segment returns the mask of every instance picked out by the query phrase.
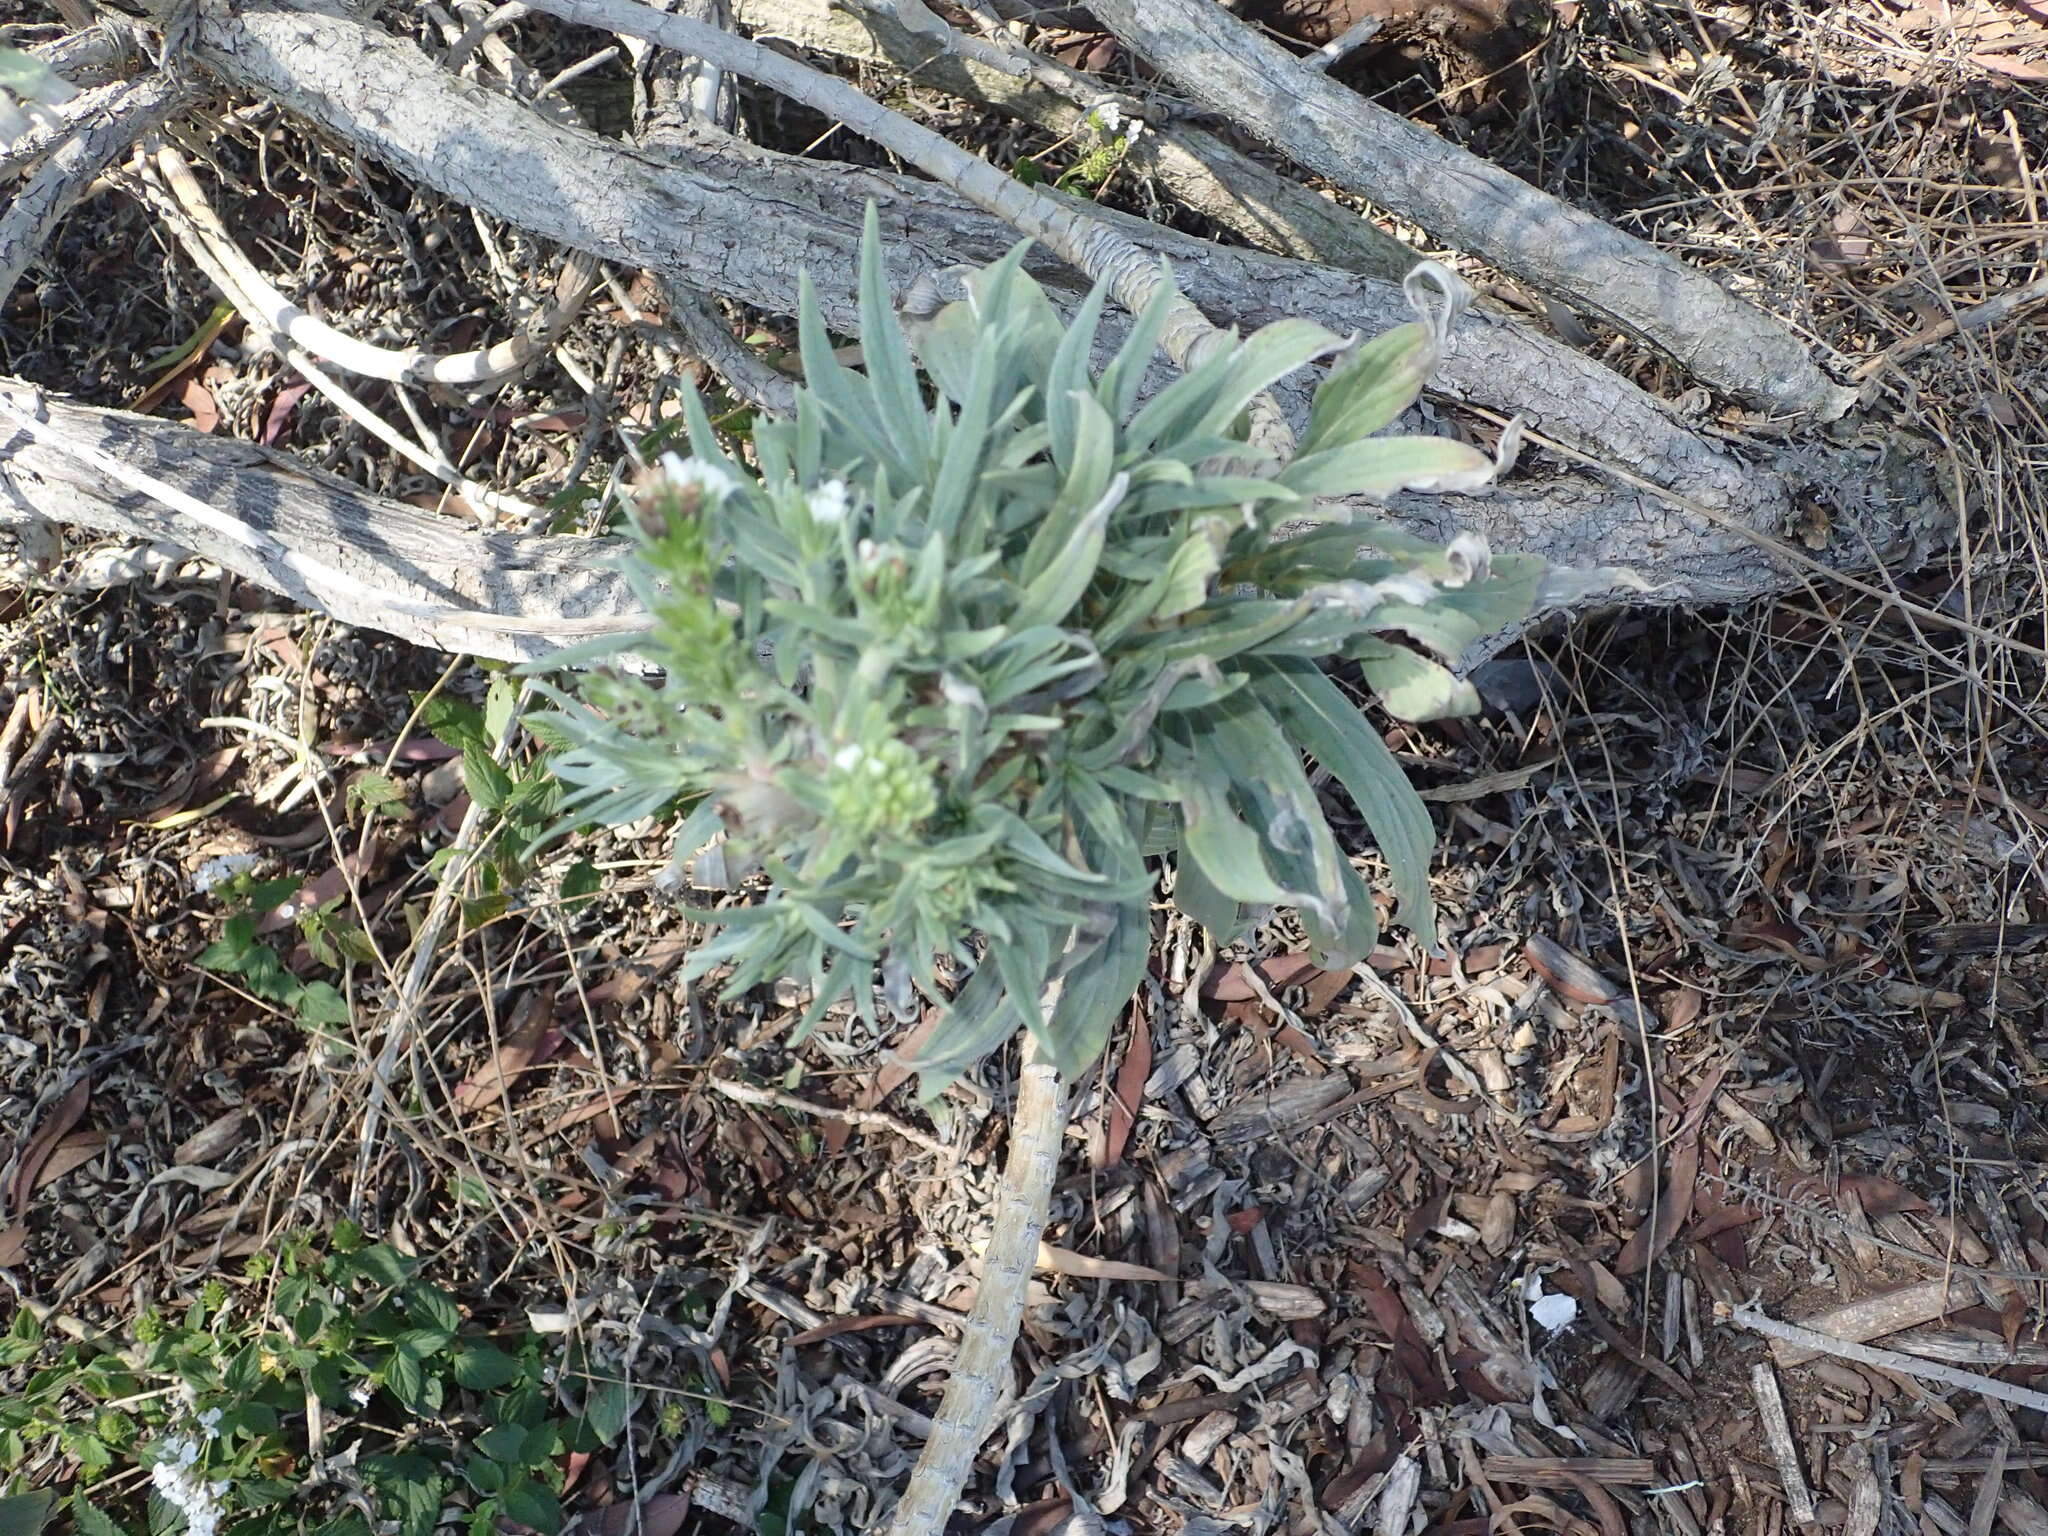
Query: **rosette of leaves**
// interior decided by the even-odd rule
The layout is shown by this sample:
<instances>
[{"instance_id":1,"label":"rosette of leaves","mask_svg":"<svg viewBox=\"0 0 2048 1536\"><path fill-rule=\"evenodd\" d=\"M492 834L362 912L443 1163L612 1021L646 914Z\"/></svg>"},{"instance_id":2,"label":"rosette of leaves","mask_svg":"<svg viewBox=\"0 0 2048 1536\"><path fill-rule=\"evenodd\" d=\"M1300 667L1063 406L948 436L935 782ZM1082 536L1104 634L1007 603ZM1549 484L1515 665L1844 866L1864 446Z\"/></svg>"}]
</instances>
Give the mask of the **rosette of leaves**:
<instances>
[{"instance_id":1,"label":"rosette of leaves","mask_svg":"<svg viewBox=\"0 0 2048 1536\"><path fill-rule=\"evenodd\" d=\"M804 383L793 419L756 427L751 468L729 456L694 400L687 415L692 453L642 486L629 573L651 617L644 634L560 655L549 664L588 667L537 721L575 824L680 812L677 857L760 878L758 896L694 914L717 929L688 962L732 991L791 976L810 987L809 1026L836 1004L908 1014L922 995L949 1010L921 1058L930 1092L1027 1026L1065 1075L1091 1063L1148 964L1150 857L1169 856L1176 904L1225 941L1271 908L1293 908L1324 964L1355 963L1375 944L1376 908L1303 765L1311 757L1346 794L1387 864L1399 920L1433 943L1427 812L1347 688L1363 690L1405 720L1471 711L1475 695L1444 663L1529 611L1543 579L1539 563L1463 537L1441 548L1321 499L1484 484L1494 464L1451 438L1378 435L1415 400L1449 322L1415 290L1418 320L1362 344L1291 318L1219 347L1190 371L1143 396L1168 294L1134 320L1098 370L1106 293L1098 286L1066 324L1015 251L966 279L966 296L905 328L890 305L871 212L861 273L862 370L841 364L807 285L799 314ZM1333 358L1300 440L1283 459L1248 439L1248 406L1278 379Z\"/></svg>"}]
</instances>

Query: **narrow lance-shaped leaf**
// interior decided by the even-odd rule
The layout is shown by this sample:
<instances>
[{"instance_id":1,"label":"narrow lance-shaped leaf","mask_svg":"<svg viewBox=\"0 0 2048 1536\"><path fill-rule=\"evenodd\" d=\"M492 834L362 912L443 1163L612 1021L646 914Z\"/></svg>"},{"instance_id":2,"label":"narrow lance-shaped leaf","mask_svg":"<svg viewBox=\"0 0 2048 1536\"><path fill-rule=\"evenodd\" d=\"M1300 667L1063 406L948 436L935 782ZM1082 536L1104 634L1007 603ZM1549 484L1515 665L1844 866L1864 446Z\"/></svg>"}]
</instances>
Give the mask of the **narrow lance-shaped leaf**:
<instances>
[{"instance_id":1,"label":"narrow lance-shaped leaf","mask_svg":"<svg viewBox=\"0 0 2048 1536\"><path fill-rule=\"evenodd\" d=\"M1256 695L1297 740L1342 784L1365 819L1389 867L1398 903L1396 915L1432 950L1436 945L1433 901L1428 880L1433 831L1426 809L1390 751L1331 680L1311 662L1278 659L1260 662L1253 686Z\"/></svg>"}]
</instances>

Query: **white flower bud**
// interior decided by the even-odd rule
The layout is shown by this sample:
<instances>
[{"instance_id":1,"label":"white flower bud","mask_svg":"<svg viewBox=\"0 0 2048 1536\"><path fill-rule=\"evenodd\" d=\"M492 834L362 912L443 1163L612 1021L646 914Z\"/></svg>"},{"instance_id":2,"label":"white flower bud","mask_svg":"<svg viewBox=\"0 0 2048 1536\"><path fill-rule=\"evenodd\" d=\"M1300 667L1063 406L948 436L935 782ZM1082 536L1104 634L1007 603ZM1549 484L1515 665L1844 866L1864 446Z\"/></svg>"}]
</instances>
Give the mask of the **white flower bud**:
<instances>
[{"instance_id":1,"label":"white flower bud","mask_svg":"<svg viewBox=\"0 0 2048 1536\"><path fill-rule=\"evenodd\" d=\"M847 486L842 480L833 479L813 489L806 498L811 517L821 525L835 525L845 520L850 508L850 498Z\"/></svg>"},{"instance_id":2,"label":"white flower bud","mask_svg":"<svg viewBox=\"0 0 2048 1536\"><path fill-rule=\"evenodd\" d=\"M707 501L718 501L738 489L739 481L720 466L695 457L684 459L672 452L662 454L659 462L664 473L678 489L693 487L699 488Z\"/></svg>"}]
</instances>

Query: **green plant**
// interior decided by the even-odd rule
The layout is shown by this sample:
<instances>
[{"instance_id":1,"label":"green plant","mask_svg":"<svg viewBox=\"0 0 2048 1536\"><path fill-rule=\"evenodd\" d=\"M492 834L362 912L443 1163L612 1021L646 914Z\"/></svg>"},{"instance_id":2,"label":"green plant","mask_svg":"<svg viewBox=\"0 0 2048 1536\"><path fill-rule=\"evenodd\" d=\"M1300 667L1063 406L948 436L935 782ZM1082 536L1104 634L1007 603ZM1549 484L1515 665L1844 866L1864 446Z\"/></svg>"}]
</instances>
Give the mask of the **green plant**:
<instances>
[{"instance_id":1,"label":"green plant","mask_svg":"<svg viewBox=\"0 0 2048 1536\"><path fill-rule=\"evenodd\" d=\"M494 818L489 840L474 865L474 889L462 899L463 926L474 929L508 912L519 888L532 874L533 856L559 814L560 786L542 753L516 761L502 752L518 708L519 688L512 678L501 672L491 678L482 707L441 692L418 701L422 722L432 735L461 754L463 784L475 804ZM599 887L596 870L581 860L562 879L560 897L570 905L588 898ZM465 855L453 846L439 851L428 863L432 872Z\"/></svg>"},{"instance_id":2,"label":"green plant","mask_svg":"<svg viewBox=\"0 0 2048 1536\"><path fill-rule=\"evenodd\" d=\"M348 1024L351 1017L346 997L332 982L322 978L303 979L288 967L284 953L259 934L260 919L284 906L306 883L297 875L264 880L242 871L221 881L211 889L231 910L220 937L203 949L194 963L219 975L234 977L254 996L291 1011L305 1027L316 1029ZM341 915L344 897L339 895L294 913L292 920L315 964L335 969L349 962L370 962L376 957L364 931Z\"/></svg>"},{"instance_id":3,"label":"green plant","mask_svg":"<svg viewBox=\"0 0 2048 1536\"><path fill-rule=\"evenodd\" d=\"M425 1536L454 1514L474 1536L495 1532L503 1519L547 1533L560 1527L563 1454L606 1444L623 1428L626 1398L612 1383L586 1381L581 1417L567 1418L555 1406L541 1339L522 1330L503 1342L465 1322L453 1297L418 1278L415 1264L343 1222L324 1245L303 1233L249 1260L242 1283L210 1282L196 1301L173 1314L146 1313L129 1341L56 1342L27 1308L0 1341L0 1369L26 1371L22 1389L0 1402L0 1469L20 1468L33 1457L59 1458L70 1469L69 1513L80 1536L117 1536L139 1515L151 1532L175 1532L180 1517L189 1536L280 1536L298 1532L366 1536L373 1529Z\"/></svg>"},{"instance_id":4,"label":"green plant","mask_svg":"<svg viewBox=\"0 0 2048 1536\"><path fill-rule=\"evenodd\" d=\"M693 457L647 484L631 575L653 619L645 634L568 654L584 666L630 651L662 669L589 671L541 717L568 818L619 823L687 804L678 856L722 837L728 866L766 872L770 899L702 915L724 930L690 959L694 976L724 967L729 990L794 975L812 987L807 1028L840 1001L871 1014L877 964L885 997L907 1008L914 990L951 1008L924 1063L940 1085L1027 1024L1068 1075L1091 1062L1146 962L1146 854L1177 853L1176 902L1226 939L1260 907L1293 906L1326 956L1359 958L1375 941L1374 903L1337 842L1300 761L1305 748L1346 787L1388 861L1403 920L1429 937L1428 816L1385 747L1318 658L1346 660L1393 711L1410 719L1472 708L1473 694L1442 662L1530 609L1542 574L1534 559L1491 557L1477 539L1440 549L1380 523L1352 521L1315 500L1326 493L1482 483L1492 469L1483 453L1448 438L1372 437L1416 397L1439 332L1421 320L1360 347L1302 320L1270 326L1137 403L1163 303L1143 316L1098 379L1088 369L1104 293L1095 291L1069 330L1021 266L1021 251L969 280L972 296L919 327L918 353L943 401L928 406L871 250L864 280L865 377L836 363L812 301L801 319L806 380L795 421L757 426L758 479L725 457L700 413L693 413ZM1340 355L1292 459L1272 464L1241 436L1246 404L1277 379L1331 352ZM939 957L970 977L956 995L940 982ZM1052 979L1066 983L1051 1010L1037 1004Z\"/></svg>"},{"instance_id":5,"label":"green plant","mask_svg":"<svg viewBox=\"0 0 2048 1536\"><path fill-rule=\"evenodd\" d=\"M755 425L756 475L726 456L699 406L690 410L692 456L645 483L630 575L651 616L645 634L557 657L556 665L597 666L566 690L542 683L566 817L616 823L679 808L678 860L722 839L724 869L766 876L762 899L695 914L722 930L691 956L692 975L721 970L729 992L790 975L810 985L809 1030L837 1003L874 1017L879 997L903 1017L921 994L947 1009L922 1058L929 1091L1027 1028L1050 1066L1027 1054L1005 1193L970 1333L896 1530L942 1525L994 1401L1058 1152L1059 1080L1091 1064L1149 960L1148 855L1174 856L1174 901L1224 940L1271 907L1292 907L1327 964L1357 961L1376 941L1375 902L1331 828L1301 758L1310 753L1347 791L1388 863L1400 918L1432 943L1428 816L1384 744L1322 662L1343 663L1394 714L1416 719L1474 708L1473 691L1446 667L1478 637L1528 614L1544 578L1537 560L1495 556L1469 536L1440 548L1318 500L1330 494L1479 486L1495 468L1479 450L1447 438L1375 436L1413 402L1442 344L1457 299L1409 324L1361 345L1295 319L1218 348L1145 400L1142 386L1174 295L1167 282L1098 375L1091 370L1106 291L1098 285L1068 327L1022 267L1023 249L967 279L968 296L903 329L888 303L872 212L860 280L864 374L839 364L807 286L799 326L805 382L793 421ZM1299 443L1283 460L1251 438L1251 406L1280 378L1334 356ZM617 666L620 651L656 665L658 676Z\"/></svg>"}]
</instances>

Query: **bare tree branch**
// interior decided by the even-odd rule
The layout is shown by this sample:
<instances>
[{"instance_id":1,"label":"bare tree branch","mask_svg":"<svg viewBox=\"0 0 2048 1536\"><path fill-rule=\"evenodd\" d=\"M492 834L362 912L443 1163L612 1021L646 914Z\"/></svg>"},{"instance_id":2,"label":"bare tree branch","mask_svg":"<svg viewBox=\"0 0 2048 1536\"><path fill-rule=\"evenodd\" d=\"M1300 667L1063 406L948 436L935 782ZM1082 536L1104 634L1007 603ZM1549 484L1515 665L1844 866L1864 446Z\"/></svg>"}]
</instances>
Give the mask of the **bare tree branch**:
<instances>
[{"instance_id":1,"label":"bare tree branch","mask_svg":"<svg viewBox=\"0 0 2048 1536\"><path fill-rule=\"evenodd\" d=\"M1398 281L1418 261L1418 254L1361 216L1314 193L1203 130L1182 123L1164 126L1129 119L1124 162L1135 174L1152 179L1181 204L1263 249ZM1063 136L1081 131L1086 112L1070 96L943 52L935 54L930 36L905 29L883 11L854 11L831 0L736 0L735 17L754 32L838 56L893 64L914 81L1007 112Z\"/></svg>"},{"instance_id":2,"label":"bare tree branch","mask_svg":"<svg viewBox=\"0 0 2048 1536\"><path fill-rule=\"evenodd\" d=\"M157 419L87 408L48 397L23 381L0 379L0 522L42 519L169 543L347 624L380 630L435 649L510 660L533 659L590 636L634 632L644 622L623 579L608 561L612 543L581 538L471 532L451 520L375 496L335 477L313 473L255 444L210 436Z\"/></svg>"},{"instance_id":3,"label":"bare tree branch","mask_svg":"<svg viewBox=\"0 0 2048 1536\"><path fill-rule=\"evenodd\" d=\"M188 96L190 90L159 75L95 88L68 105L64 115L72 130L14 196L0 220L0 303L4 303L30 261L41 250L58 223L102 171L138 139L162 126Z\"/></svg>"},{"instance_id":4,"label":"bare tree branch","mask_svg":"<svg viewBox=\"0 0 2048 1536\"><path fill-rule=\"evenodd\" d=\"M1208 107L1306 166L1568 303L1583 307L1680 361L1700 380L1747 402L1782 412L1838 417L1853 403L1854 393L1829 382L1798 339L1701 272L1550 195L1308 68L1212 0L1091 0L1091 10L1121 39Z\"/></svg>"}]
</instances>

